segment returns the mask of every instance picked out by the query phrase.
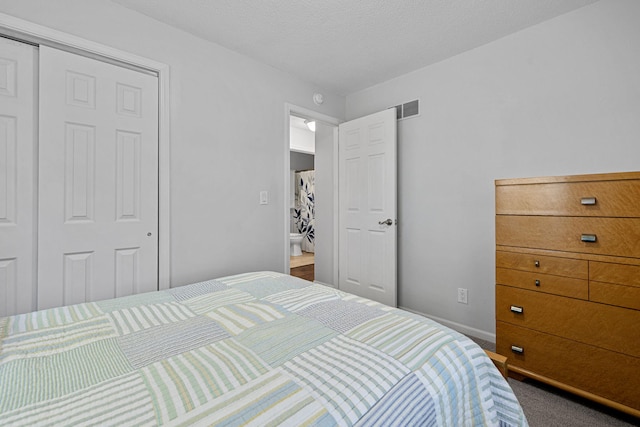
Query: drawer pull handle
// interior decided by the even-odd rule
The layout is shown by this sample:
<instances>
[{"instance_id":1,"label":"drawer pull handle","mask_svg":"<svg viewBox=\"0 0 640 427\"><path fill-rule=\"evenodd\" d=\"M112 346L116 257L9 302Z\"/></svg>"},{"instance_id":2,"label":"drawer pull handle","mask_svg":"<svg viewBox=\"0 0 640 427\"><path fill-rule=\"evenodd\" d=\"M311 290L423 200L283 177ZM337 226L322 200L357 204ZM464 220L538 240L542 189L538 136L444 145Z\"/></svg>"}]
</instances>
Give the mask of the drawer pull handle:
<instances>
[{"instance_id":1,"label":"drawer pull handle","mask_svg":"<svg viewBox=\"0 0 640 427\"><path fill-rule=\"evenodd\" d=\"M540 280L537 280L536 278L535 282L535 286L539 287L540 285Z\"/></svg>"},{"instance_id":2,"label":"drawer pull handle","mask_svg":"<svg viewBox=\"0 0 640 427\"><path fill-rule=\"evenodd\" d=\"M595 205L596 203L596 198L594 197L585 197L581 198L581 204L584 205Z\"/></svg>"},{"instance_id":3,"label":"drawer pull handle","mask_svg":"<svg viewBox=\"0 0 640 427\"><path fill-rule=\"evenodd\" d=\"M597 239L596 235L590 234L582 234L581 237L581 241L584 242L593 243L597 241Z\"/></svg>"},{"instance_id":4,"label":"drawer pull handle","mask_svg":"<svg viewBox=\"0 0 640 427\"><path fill-rule=\"evenodd\" d=\"M514 345L513 346L512 344L511 349L513 353L522 354L524 353L524 348Z\"/></svg>"},{"instance_id":5,"label":"drawer pull handle","mask_svg":"<svg viewBox=\"0 0 640 427\"><path fill-rule=\"evenodd\" d=\"M521 314L523 313L523 307L511 305L510 307L510 311L514 313Z\"/></svg>"},{"instance_id":6,"label":"drawer pull handle","mask_svg":"<svg viewBox=\"0 0 640 427\"><path fill-rule=\"evenodd\" d=\"M535 260L534 262L534 266L536 267L540 267L540 263L539 260Z\"/></svg>"}]
</instances>

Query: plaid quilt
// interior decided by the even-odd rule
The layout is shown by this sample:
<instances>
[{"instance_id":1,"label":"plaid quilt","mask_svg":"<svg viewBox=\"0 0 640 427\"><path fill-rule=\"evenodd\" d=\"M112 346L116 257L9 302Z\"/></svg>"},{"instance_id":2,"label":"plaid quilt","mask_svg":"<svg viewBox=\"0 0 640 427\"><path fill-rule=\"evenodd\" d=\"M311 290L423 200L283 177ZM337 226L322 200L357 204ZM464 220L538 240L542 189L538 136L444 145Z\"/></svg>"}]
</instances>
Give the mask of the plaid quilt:
<instances>
[{"instance_id":1,"label":"plaid quilt","mask_svg":"<svg viewBox=\"0 0 640 427\"><path fill-rule=\"evenodd\" d=\"M372 425L471 426L486 425L527 426L525 417L511 389L482 350L471 340L426 318L287 275L270 272L257 272L222 278L163 291L28 313L0 319L0 425L14 426L55 425L213 425L368 426Z\"/></svg>"}]
</instances>

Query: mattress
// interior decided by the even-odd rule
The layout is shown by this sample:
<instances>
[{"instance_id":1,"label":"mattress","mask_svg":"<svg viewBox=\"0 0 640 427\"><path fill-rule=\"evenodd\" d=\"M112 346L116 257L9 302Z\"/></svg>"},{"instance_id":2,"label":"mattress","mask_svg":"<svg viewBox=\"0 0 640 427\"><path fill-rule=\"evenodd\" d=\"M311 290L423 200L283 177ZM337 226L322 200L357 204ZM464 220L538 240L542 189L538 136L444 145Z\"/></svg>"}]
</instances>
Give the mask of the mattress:
<instances>
[{"instance_id":1,"label":"mattress","mask_svg":"<svg viewBox=\"0 0 640 427\"><path fill-rule=\"evenodd\" d=\"M465 336L423 317L301 279L273 272L256 272L221 278L167 290L34 312L0 319L0 425L58 425L252 425L331 426L368 425L476 426L480 425L527 426L526 418L513 392L483 350Z\"/></svg>"}]
</instances>

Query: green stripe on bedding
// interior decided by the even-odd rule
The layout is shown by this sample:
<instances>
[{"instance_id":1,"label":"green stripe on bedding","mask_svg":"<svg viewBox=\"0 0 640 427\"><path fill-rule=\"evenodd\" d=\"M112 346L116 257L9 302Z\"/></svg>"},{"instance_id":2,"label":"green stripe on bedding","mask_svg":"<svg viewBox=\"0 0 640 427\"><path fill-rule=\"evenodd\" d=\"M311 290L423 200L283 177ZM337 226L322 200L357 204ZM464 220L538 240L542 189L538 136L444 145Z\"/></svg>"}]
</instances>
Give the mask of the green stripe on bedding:
<instances>
[{"instance_id":1,"label":"green stripe on bedding","mask_svg":"<svg viewBox=\"0 0 640 427\"><path fill-rule=\"evenodd\" d=\"M265 279L279 279L286 276L280 273L267 271L263 271L261 272L257 272L245 273L226 277L218 279L217 280L222 283L226 284L228 286L235 286L243 283L254 282L258 282L261 286Z\"/></svg>"},{"instance_id":2,"label":"green stripe on bedding","mask_svg":"<svg viewBox=\"0 0 640 427\"><path fill-rule=\"evenodd\" d=\"M10 318L8 329L9 333L16 334L74 323L103 315L103 313L96 303L84 303L75 305L55 308L17 315Z\"/></svg>"},{"instance_id":3,"label":"green stripe on bedding","mask_svg":"<svg viewBox=\"0 0 640 427\"><path fill-rule=\"evenodd\" d=\"M124 335L153 327L185 320L196 316L196 314L183 305L173 301L156 304L150 304L111 311L108 315L113 322L119 335Z\"/></svg>"},{"instance_id":4,"label":"green stripe on bedding","mask_svg":"<svg viewBox=\"0 0 640 427\"><path fill-rule=\"evenodd\" d=\"M413 370L423 365L443 345L456 339L442 329L429 324L390 313L384 316L373 319L349 331L346 335L354 339L372 346L392 356Z\"/></svg>"},{"instance_id":5,"label":"green stripe on bedding","mask_svg":"<svg viewBox=\"0 0 640 427\"><path fill-rule=\"evenodd\" d=\"M276 369L254 380L187 414L176 423L169 424L186 427L191 425L228 426L243 425L254 426L277 426L281 425L310 426L335 426L336 422L327 412L306 390L302 389Z\"/></svg>"},{"instance_id":6,"label":"green stripe on bedding","mask_svg":"<svg viewBox=\"0 0 640 427\"><path fill-rule=\"evenodd\" d=\"M295 312L309 307L315 304L336 300L340 298L339 294L335 292L330 288L318 285L314 285L304 288L298 288L274 294L262 299L271 303L280 305L290 311Z\"/></svg>"},{"instance_id":7,"label":"green stripe on bedding","mask_svg":"<svg viewBox=\"0 0 640 427\"><path fill-rule=\"evenodd\" d=\"M312 283L298 278L286 275L282 275L278 277L263 277L259 279L245 280L232 283L233 288L247 292L259 299L293 289L300 289L314 285Z\"/></svg>"},{"instance_id":8,"label":"green stripe on bedding","mask_svg":"<svg viewBox=\"0 0 640 427\"><path fill-rule=\"evenodd\" d=\"M232 340L224 340L199 349L188 352L148 366L141 370L151 394L156 413L160 422L167 422L189 412L199 406L243 385L267 372L269 367L252 352Z\"/></svg>"},{"instance_id":9,"label":"green stripe on bedding","mask_svg":"<svg viewBox=\"0 0 640 427\"><path fill-rule=\"evenodd\" d=\"M45 357L36 357L19 359L0 364L0 397L0 413L18 408L47 399L56 398L122 375L133 370L131 366L113 338L91 343L56 354L51 354ZM16 387L16 384L24 384L29 386Z\"/></svg>"},{"instance_id":10,"label":"green stripe on bedding","mask_svg":"<svg viewBox=\"0 0 640 427\"><path fill-rule=\"evenodd\" d=\"M244 304L236 304L218 308L206 314L206 316L212 319L224 328L231 334L236 335L247 329L262 323L270 322L275 320L284 318L285 314L278 309L277 306L260 302L252 302Z\"/></svg>"},{"instance_id":11,"label":"green stripe on bedding","mask_svg":"<svg viewBox=\"0 0 640 427\"><path fill-rule=\"evenodd\" d=\"M250 328L235 337L238 342L253 351L272 367L278 366L307 350L323 343L335 337L338 333L322 325L317 321L292 314L284 318Z\"/></svg>"},{"instance_id":12,"label":"green stripe on bedding","mask_svg":"<svg viewBox=\"0 0 640 427\"><path fill-rule=\"evenodd\" d=\"M79 390L68 395L19 408L3 416L2 423L13 426L54 425L59 426L94 425L157 425L157 420L153 413L151 400L141 376L137 373L130 373L123 376L108 380L98 385Z\"/></svg>"},{"instance_id":13,"label":"green stripe on bedding","mask_svg":"<svg viewBox=\"0 0 640 427\"><path fill-rule=\"evenodd\" d=\"M99 301L95 303L103 312L107 312L143 305L154 304L158 304L166 302L175 301L175 300L168 292L146 292L148 293L136 294L118 298Z\"/></svg>"},{"instance_id":14,"label":"green stripe on bedding","mask_svg":"<svg viewBox=\"0 0 640 427\"><path fill-rule=\"evenodd\" d=\"M236 289L229 289L215 292L199 296L182 301L182 303L198 314L205 314L217 308L231 304L236 304L254 301L256 298L250 294Z\"/></svg>"},{"instance_id":15,"label":"green stripe on bedding","mask_svg":"<svg viewBox=\"0 0 640 427\"><path fill-rule=\"evenodd\" d=\"M8 335L9 330L8 332L9 317L1 317L0 320L0 352L2 348L1 345L1 341L4 337Z\"/></svg>"},{"instance_id":16,"label":"green stripe on bedding","mask_svg":"<svg viewBox=\"0 0 640 427\"><path fill-rule=\"evenodd\" d=\"M117 336L109 320L105 316L63 326L52 327L45 329L37 329L27 332L10 336L4 339L2 353L0 357L0 363L6 363L16 359L30 358L47 356L73 349L88 344Z\"/></svg>"}]
</instances>

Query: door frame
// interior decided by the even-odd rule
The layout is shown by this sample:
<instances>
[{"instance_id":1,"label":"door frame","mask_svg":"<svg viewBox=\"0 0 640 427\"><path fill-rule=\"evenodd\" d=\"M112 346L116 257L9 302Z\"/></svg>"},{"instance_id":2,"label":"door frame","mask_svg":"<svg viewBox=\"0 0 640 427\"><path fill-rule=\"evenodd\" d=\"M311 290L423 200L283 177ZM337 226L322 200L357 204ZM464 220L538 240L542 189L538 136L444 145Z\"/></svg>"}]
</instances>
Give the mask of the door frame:
<instances>
[{"instance_id":1,"label":"door frame","mask_svg":"<svg viewBox=\"0 0 640 427\"><path fill-rule=\"evenodd\" d=\"M170 173L170 67L166 64L162 63L72 35L2 13L0 13L0 34L21 41L28 43L45 45L132 68L141 71L145 71L157 75L158 79L158 220L158 289L162 290L170 288Z\"/></svg>"},{"instance_id":2,"label":"door frame","mask_svg":"<svg viewBox=\"0 0 640 427\"><path fill-rule=\"evenodd\" d=\"M284 195L283 199L284 241L284 259L283 272L289 275L290 267L290 250L289 237L290 219L287 213L290 211L290 202L289 198L290 190L290 115L294 115L301 116L335 126L333 139L334 151L333 159L334 169L333 179L335 188L338 180L337 168L338 162L338 155L337 151L338 139L337 127L342 121L342 120L299 106L289 103L285 103L284 120L284 142L283 146L284 158ZM338 265L337 263L339 259L337 235L339 228L337 224L334 224L334 243L333 254L334 258L333 267L333 286L338 287ZM338 214L338 194L334 190L334 214L336 218Z\"/></svg>"}]
</instances>

